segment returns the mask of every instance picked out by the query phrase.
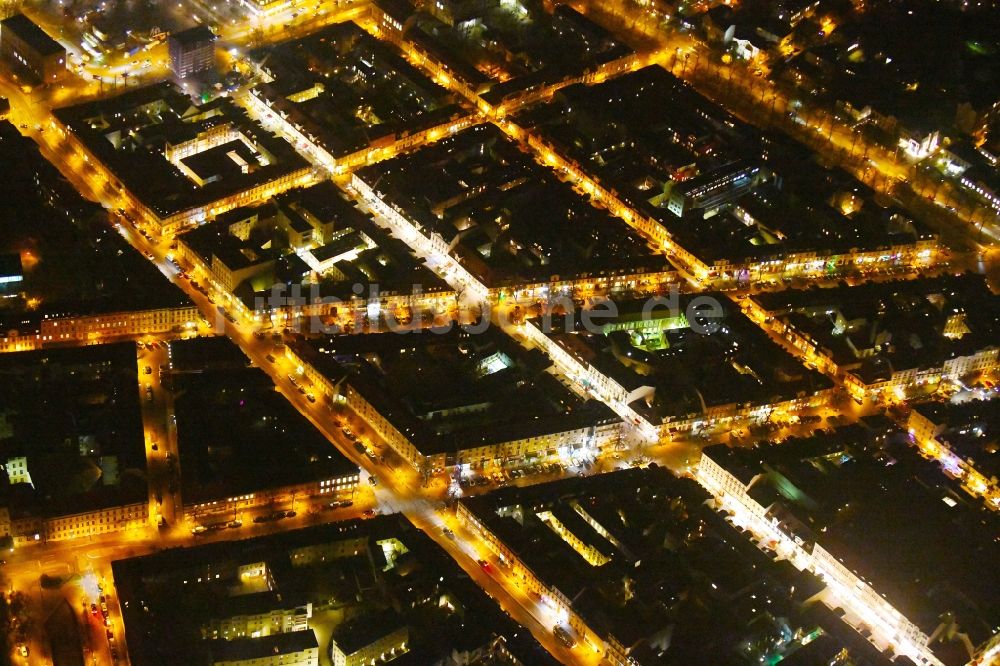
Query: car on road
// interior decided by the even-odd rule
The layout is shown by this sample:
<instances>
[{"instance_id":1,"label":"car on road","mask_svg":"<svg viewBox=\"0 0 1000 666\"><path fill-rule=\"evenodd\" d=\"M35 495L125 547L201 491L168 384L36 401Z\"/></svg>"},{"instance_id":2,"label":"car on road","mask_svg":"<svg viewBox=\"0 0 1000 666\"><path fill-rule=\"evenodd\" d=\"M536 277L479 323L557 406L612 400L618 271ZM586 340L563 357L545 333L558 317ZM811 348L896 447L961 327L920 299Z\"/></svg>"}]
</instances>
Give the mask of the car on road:
<instances>
[{"instance_id":1,"label":"car on road","mask_svg":"<svg viewBox=\"0 0 1000 666\"><path fill-rule=\"evenodd\" d=\"M553 630L553 634L558 641L567 648L571 649L576 646L576 641L562 626L556 625Z\"/></svg>"},{"instance_id":2,"label":"car on road","mask_svg":"<svg viewBox=\"0 0 1000 666\"><path fill-rule=\"evenodd\" d=\"M307 400L311 403L315 403L316 399L314 395L312 394L307 394L306 396Z\"/></svg>"},{"instance_id":3,"label":"car on road","mask_svg":"<svg viewBox=\"0 0 1000 666\"><path fill-rule=\"evenodd\" d=\"M453 540L455 539L455 535L453 531L449 528L445 527L442 532L444 536L448 538Z\"/></svg>"},{"instance_id":4,"label":"car on road","mask_svg":"<svg viewBox=\"0 0 1000 666\"><path fill-rule=\"evenodd\" d=\"M363 511L362 515L367 518L370 518L378 515L378 509L370 508Z\"/></svg>"},{"instance_id":5,"label":"car on road","mask_svg":"<svg viewBox=\"0 0 1000 666\"><path fill-rule=\"evenodd\" d=\"M267 354L265 358L266 358L267 361L271 363L275 363L276 361L275 357L271 354Z\"/></svg>"},{"instance_id":6,"label":"car on road","mask_svg":"<svg viewBox=\"0 0 1000 666\"><path fill-rule=\"evenodd\" d=\"M479 558L478 562L479 566L486 572L490 572L493 570L493 566L487 561Z\"/></svg>"},{"instance_id":7,"label":"car on road","mask_svg":"<svg viewBox=\"0 0 1000 666\"><path fill-rule=\"evenodd\" d=\"M345 508L353 506L353 501L349 500L336 500L330 502L326 504L326 508L330 509Z\"/></svg>"}]
</instances>

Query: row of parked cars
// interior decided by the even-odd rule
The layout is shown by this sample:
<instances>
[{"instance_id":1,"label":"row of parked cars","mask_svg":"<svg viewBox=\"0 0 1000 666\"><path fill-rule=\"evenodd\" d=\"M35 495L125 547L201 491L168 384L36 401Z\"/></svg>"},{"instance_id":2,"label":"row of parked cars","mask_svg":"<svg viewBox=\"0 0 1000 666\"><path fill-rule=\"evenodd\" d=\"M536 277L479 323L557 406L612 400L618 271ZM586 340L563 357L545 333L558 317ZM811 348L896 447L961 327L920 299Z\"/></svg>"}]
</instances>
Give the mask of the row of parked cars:
<instances>
[{"instance_id":1,"label":"row of parked cars","mask_svg":"<svg viewBox=\"0 0 1000 666\"><path fill-rule=\"evenodd\" d=\"M503 470L480 476L464 477L458 483L463 488L474 487L492 484L503 485L521 477L539 474L549 474L562 472L564 468L561 464L553 462L533 465L509 470Z\"/></svg>"}]
</instances>

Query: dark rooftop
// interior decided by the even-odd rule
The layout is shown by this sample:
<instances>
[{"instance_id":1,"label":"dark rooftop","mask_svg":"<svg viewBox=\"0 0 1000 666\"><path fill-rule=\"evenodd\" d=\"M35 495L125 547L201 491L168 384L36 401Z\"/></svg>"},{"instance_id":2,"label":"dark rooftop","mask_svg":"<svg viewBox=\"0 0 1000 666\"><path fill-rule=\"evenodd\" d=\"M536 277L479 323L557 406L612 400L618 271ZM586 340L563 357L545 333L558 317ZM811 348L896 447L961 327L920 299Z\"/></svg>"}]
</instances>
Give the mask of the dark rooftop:
<instances>
[{"instance_id":1,"label":"dark rooftop","mask_svg":"<svg viewBox=\"0 0 1000 666\"><path fill-rule=\"evenodd\" d=\"M178 32L171 34L169 38L171 41L175 41L185 45L192 45L207 42L211 42L216 40L216 36L207 26L200 25Z\"/></svg>"},{"instance_id":2,"label":"dark rooftop","mask_svg":"<svg viewBox=\"0 0 1000 666\"><path fill-rule=\"evenodd\" d=\"M177 371L171 375L170 382L177 395L175 406L177 421L179 462L182 470L182 492L186 503L198 503L356 473L359 468L346 458L275 390L271 379L260 369L210 366L199 372ZM171 343L172 349L187 345L201 345L202 341L196 340Z\"/></svg>"},{"instance_id":3,"label":"dark rooftop","mask_svg":"<svg viewBox=\"0 0 1000 666\"><path fill-rule=\"evenodd\" d=\"M526 664L548 666L555 663L526 630L514 623L433 541L400 515L325 524L233 542L221 541L190 548L175 548L146 556L117 561L112 564L116 590L122 605L131 662L147 664L174 663L207 666L213 662L212 650L223 643L200 640L202 630L212 618L227 618L249 607L244 596L264 597L254 592L243 594L247 585L239 575L241 566L264 564L273 596L272 609L287 608L289 597L299 603L328 604L332 598L349 616L373 617L395 606L401 622L409 627L408 653L398 661L417 666L439 662L457 652L494 651L489 647L498 639ZM341 613L313 618L305 634L312 635L315 622L340 624ZM387 628L370 624L363 627L378 632ZM234 650L255 650L254 646L244 643Z\"/></svg>"},{"instance_id":4,"label":"dark rooftop","mask_svg":"<svg viewBox=\"0 0 1000 666\"><path fill-rule=\"evenodd\" d=\"M42 56L46 56L65 53L65 48L47 34L36 24L23 14L16 14L0 21L0 40L4 31L9 30L34 49Z\"/></svg>"},{"instance_id":5,"label":"dark rooftop","mask_svg":"<svg viewBox=\"0 0 1000 666\"><path fill-rule=\"evenodd\" d=\"M1000 622L1000 609L991 590L1000 585L1000 579L991 563L1000 558L1000 518L954 489L935 463L922 459L901 434L887 439L871 439L855 426L827 434L748 449L711 446L704 453L726 469L754 469L764 475L753 490L759 502L787 511L811 532L811 537L869 584L930 636L946 613L951 613L976 646L991 636Z\"/></svg>"},{"instance_id":6,"label":"dark rooftop","mask_svg":"<svg viewBox=\"0 0 1000 666\"><path fill-rule=\"evenodd\" d=\"M547 169L535 163L495 127L486 125L471 128L455 136L419 150L360 170L357 175L377 190L392 204L430 233L438 233L448 243L454 243L453 253L470 272L491 286L598 275L671 270L665 258L649 248L646 240L605 211L593 207ZM417 175L430 172L437 174L432 181Z\"/></svg>"},{"instance_id":7,"label":"dark rooftop","mask_svg":"<svg viewBox=\"0 0 1000 666\"><path fill-rule=\"evenodd\" d=\"M0 355L0 404L6 431L0 442L0 454L4 460L25 455L31 483L9 484L7 474L0 474L0 491L13 517L26 515L59 516L142 501L147 497L146 462L139 393L135 343L124 343L27 352Z\"/></svg>"},{"instance_id":8,"label":"dark rooftop","mask_svg":"<svg viewBox=\"0 0 1000 666\"><path fill-rule=\"evenodd\" d=\"M542 357L526 352L510 339L491 328L487 334L474 335L454 330L444 334L421 330L402 336L389 333L332 337L292 344L294 349L315 363L316 367L333 381L343 377L399 429L410 438L424 455L456 452L463 449L590 426L618 420L606 406L578 398L543 370L549 365Z\"/></svg>"},{"instance_id":9,"label":"dark rooftop","mask_svg":"<svg viewBox=\"0 0 1000 666\"><path fill-rule=\"evenodd\" d=\"M784 319L828 351L838 365L857 371L865 382L871 383L886 379L895 371L916 368L932 368L949 359L974 354L981 350L996 346L1000 336L1000 296L993 294L982 276L968 274L897 282L873 283L822 289L792 290L757 294L753 298L766 310Z\"/></svg>"},{"instance_id":10,"label":"dark rooftop","mask_svg":"<svg viewBox=\"0 0 1000 666\"><path fill-rule=\"evenodd\" d=\"M815 620L807 617L801 604L821 588L817 581L787 564L774 562L705 505L706 493L690 479L677 479L661 468L618 471L587 478L574 478L526 487L513 487L460 501L491 531L547 586L564 594L589 627L602 636L618 640L636 663L645 665L760 662L777 659L799 647L796 641L786 638L800 629L806 635L816 627ZM560 533L564 530L599 551L606 560L596 561ZM781 622L787 634L753 645L761 636L782 634Z\"/></svg>"},{"instance_id":11,"label":"dark rooftop","mask_svg":"<svg viewBox=\"0 0 1000 666\"><path fill-rule=\"evenodd\" d=\"M271 658L275 655L288 655L318 647L315 633L311 630L273 634L252 638L240 638L229 640L220 640L212 641L209 648L212 654L213 662L253 660Z\"/></svg>"},{"instance_id":12,"label":"dark rooftop","mask_svg":"<svg viewBox=\"0 0 1000 666\"><path fill-rule=\"evenodd\" d=\"M766 404L790 399L830 387L832 382L815 371L806 369L740 312L738 307L721 294L713 297L720 307L721 319L713 320L714 330L706 334L693 327L685 315L695 296L680 296L677 314L661 307L651 310L647 322L640 314L647 302L628 300L615 302L612 316L602 305L595 306L593 319L599 323L601 330L586 330L582 314L574 317L574 328L567 332L556 330L551 336L572 354L620 384L629 392L646 386L655 390L631 404L655 424L701 413L714 406L737 404ZM708 323L696 318L698 325ZM559 318L553 318L558 330Z\"/></svg>"}]
</instances>

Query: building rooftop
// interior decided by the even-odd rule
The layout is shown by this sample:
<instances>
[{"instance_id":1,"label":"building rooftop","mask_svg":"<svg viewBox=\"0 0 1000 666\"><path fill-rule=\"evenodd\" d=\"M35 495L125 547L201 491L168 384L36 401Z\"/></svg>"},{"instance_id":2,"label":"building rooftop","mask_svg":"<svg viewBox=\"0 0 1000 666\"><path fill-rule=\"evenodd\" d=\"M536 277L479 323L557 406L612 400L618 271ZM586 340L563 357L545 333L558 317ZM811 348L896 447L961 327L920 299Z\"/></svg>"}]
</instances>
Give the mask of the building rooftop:
<instances>
[{"instance_id":1,"label":"building rooftop","mask_svg":"<svg viewBox=\"0 0 1000 666\"><path fill-rule=\"evenodd\" d=\"M581 75L601 64L631 53L630 49L605 30L569 7L550 12L537 5L525 3L514 6L496 0L468 3L447 0L421 7L421 12L408 2L380 2L378 6L407 27L407 38L415 42L421 50L446 63L447 67L477 88L484 89L492 85L502 85L504 90L490 99L495 101L511 91ZM530 84L521 85L521 79L530 80Z\"/></svg>"},{"instance_id":2,"label":"building rooftop","mask_svg":"<svg viewBox=\"0 0 1000 666\"><path fill-rule=\"evenodd\" d=\"M179 466L183 470L181 491L186 504L195 504L357 473L359 468L346 458L275 390L271 379L260 369L221 367L211 364L200 371L174 369L168 380L176 393L175 410L177 421ZM200 345L203 341L196 339L171 343L172 350L188 345Z\"/></svg>"},{"instance_id":3,"label":"building rooftop","mask_svg":"<svg viewBox=\"0 0 1000 666\"><path fill-rule=\"evenodd\" d=\"M923 459L907 442L903 432L889 437L872 437L856 426L804 439L746 449L732 449L719 445L707 448L704 453L727 470L735 469L743 480L747 468L762 475L750 492L761 505L793 520L790 529L805 530L804 541L818 543L868 583L930 636L948 613L955 619L961 632L966 632L976 646L996 633L1000 618L991 590L1000 582L990 563L1000 557L1000 518L954 488L935 463Z\"/></svg>"},{"instance_id":4,"label":"building rooftop","mask_svg":"<svg viewBox=\"0 0 1000 666\"><path fill-rule=\"evenodd\" d=\"M126 92L117 96L59 109L55 113L140 201L162 218L212 203L237 193L273 181L309 165L289 144L258 127L229 98L220 98L202 105L196 104L171 82L164 82ZM166 157L166 148L192 140L228 126L247 147L253 146L253 157L246 169L227 170L226 177L210 179L199 185ZM207 139L197 153L212 147Z\"/></svg>"},{"instance_id":5,"label":"building rooftop","mask_svg":"<svg viewBox=\"0 0 1000 666\"><path fill-rule=\"evenodd\" d=\"M333 643L346 655L351 655L384 637L406 626L405 622L402 616L391 609L386 609L377 612L353 618L345 622L338 627L333 636Z\"/></svg>"},{"instance_id":6,"label":"building rooftop","mask_svg":"<svg viewBox=\"0 0 1000 666\"><path fill-rule=\"evenodd\" d=\"M256 86L255 93L297 126L316 143L337 158L379 143L446 122L451 117L464 113L447 90L439 86L410 64L391 46L372 37L351 22L330 26L305 38L267 47L253 54L274 81Z\"/></svg>"},{"instance_id":7,"label":"building rooftop","mask_svg":"<svg viewBox=\"0 0 1000 666\"><path fill-rule=\"evenodd\" d=\"M293 189L260 206L241 207L187 233L184 242L209 265L218 260L230 271L248 271L238 276L235 292L250 307L276 307L282 303L272 293L274 285L284 285L285 292L276 296L288 298L297 284L301 296L311 299L333 298L350 301L360 296L447 292L452 290L443 279L424 265L407 245L375 224L370 216L357 209L333 183L325 182L306 188ZM297 237L310 239L303 245L293 245L293 237Z\"/></svg>"},{"instance_id":8,"label":"building rooftop","mask_svg":"<svg viewBox=\"0 0 1000 666\"><path fill-rule=\"evenodd\" d=\"M169 342L169 370L173 372L188 373L200 373L213 370L235 370L248 368L251 364L248 358L238 346L225 336L199 338L197 341L190 341L178 340Z\"/></svg>"},{"instance_id":9,"label":"building rooftop","mask_svg":"<svg viewBox=\"0 0 1000 666\"><path fill-rule=\"evenodd\" d=\"M1000 297L992 293L983 277L969 274L898 282L868 283L855 286L762 293L752 297L767 311L786 320L829 352L838 365L856 371L867 384L888 379L894 371L918 368L933 368L950 359L971 354L995 346L1000 337Z\"/></svg>"},{"instance_id":10,"label":"building rooftop","mask_svg":"<svg viewBox=\"0 0 1000 666\"><path fill-rule=\"evenodd\" d=\"M936 438L940 441L945 442L963 459L972 460L974 468L987 478L995 477L1000 478L1000 405L995 397L990 400L971 400L960 404L946 403L930 403L914 406L914 410L924 416L938 426Z\"/></svg>"},{"instance_id":11,"label":"building rooftop","mask_svg":"<svg viewBox=\"0 0 1000 666\"><path fill-rule=\"evenodd\" d=\"M692 326L686 315L697 297L686 295L678 297L676 313L665 303L643 314L647 301L624 300L593 308L590 317L578 312L567 328L559 317L552 317L553 331L548 335L582 362L591 365L630 392L639 390L643 395L630 405L655 424L707 413L711 408L734 404L766 404L789 400L832 387L830 381L815 371L806 369L794 358L773 342L727 298L720 295L710 296L720 308L721 318L712 320L712 332L705 334L700 313ZM532 325L545 324L539 318ZM696 308L689 312L696 315L700 309Z\"/></svg>"},{"instance_id":12,"label":"building rooftop","mask_svg":"<svg viewBox=\"0 0 1000 666\"><path fill-rule=\"evenodd\" d=\"M12 483L6 474L0 474L0 503L10 509L11 517L36 516L52 517L140 502L147 498L146 463L137 374L136 347L132 342L0 355L0 411L3 427L0 431L0 456L5 464L12 458L26 457L30 482Z\"/></svg>"},{"instance_id":13,"label":"building rooftop","mask_svg":"<svg viewBox=\"0 0 1000 666\"><path fill-rule=\"evenodd\" d=\"M819 583L785 563L773 562L706 505L704 491L689 479L678 479L662 468L625 470L586 478L574 478L521 488L513 487L460 501L546 586L563 594L588 626L604 638L615 638L638 664L743 662L775 661L802 648L793 634L826 634L820 621L807 615L800 603L820 590ZM758 637L772 633L785 636L755 644Z\"/></svg>"},{"instance_id":14,"label":"building rooftop","mask_svg":"<svg viewBox=\"0 0 1000 666\"><path fill-rule=\"evenodd\" d=\"M178 32L171 34L169 38L171 40L187 46L208 42L212 42L216 40L216 35L207 26L200 25Z\"/></svg>"},{"instance_id":15,"label":"building rooftop","mask_svg":"<svg viewBox=\"0 0 1000 666\"><path fill-rule=\"evenodd\" d=\"M360 170L358 176L382 194L384 200L397 207L409 220L454 246L452 252L470 272L491 287L589 276L671 270L664 257L652 251L644 239L606 211L591 206L567 184L560 181L550 171L534 162L496 128L484 124L464 131L456 136ZM431 181L417 176L430 170L438 175Z\"/></svg>"},{"instance_id":16,"label":"building rooftop","mask_svg":"<svg viewBox=\"0 0 1000 666\"><path fill-rule=\"evenodd\" d=\"M408 650L400 664L432 664L459 652L494 652L498 640L524 663L548 666L556 663L523 628L514 623L434 542L400 515L325 524L243 540L208 543L191 548L174 548L150 555L113 562L112 570L128 638L129 655L133 663L180 662L194 666L208 666L223 647L246 655L270 648L270 640L250 639L229 646L222 641L202 641L202 632L214 618L228 618L248 609L246 598L251 597L262 603L268 596L250 591L259 588L273 590L271 609L287 609L289 597L299 603L336 604L342 613L313 613L307 630L295 632L285 640L310 642L310 635L328 636L341 628L344 617L377 617L388 608L399 608L397 618L409 628ZM365 626L378 632L385 626Z\"/></svg>"},{"instance_id":17,"label":"building rooftop","mask_svg":"<svg viewBox=\"0 0 1000 666\"><path fill-rule=\"evenodd\" d=\"M191 301L110 226L105 209L84 199L60 173L40 155L36 143L21 135L13 125L4 121L0 123L0 161L22 167L7 174L6 195L0 203L0 222L3 232L0 242L0 255L9 256L8 262L21 261L24 281L8 285L23 297L5 297L0 318L0 327L5 333L14 328L23 334L37 331L42 319L48 317L83 316L116 312L187 306Z\"/></svg>"},{"instance_id":18,"label":"building rooftop","mask_svg":"<svg viewBox=\"0 0 1000 666\"><path fill-rule=\"evenodd\" d=\"M836 171L822 168L809 157L789 166L786 156L796 150L738 120L659 66L652 66L597 85L578 84L559 90L551 103L538 105L518 115L517 122L535 129L563 153L579 163L628 204L659 221L680 245L708 264L784 258L795 251L837 254L851 250L888 248L933 238L929 231L893 209L881 208L871 191L858 191L854 178L834 184L829 182ZM673 198L719 179L736 165L761 165L756 184L730 188L719 213L705 218L705 210L696 207L681 217L667 208ZM853 195L850 208L843 205L845 189Z\"/></svg>"},{"instance_id":19,"label":"building rooftop","mask_svg":"<svg viewBox=\"0 0 1000 666\"><path fill-rule=\"evenodd\" d=\"M19 13L0 21L0 40L4 31L9 30L43 57L58 54L65 54L65 48L47 34L27 16Z\"/></svg>"},{"instance_id":20,"label":"building rooftop","mask_svg":"<svg viewBox=\"0 0 1000 666\"><path fill-rule=\"evenodd\" d=\"M23 279L23 268L20 253L5 253L0 255L0 281L6 282L13 281L21 281L18 279Z\"/></svg>"},{"instance_id":21,"label":"building rooftop","mask_svg":"<svg viewBox=\"0 0 1000 666\"><path fill-rule=\"evenodd\" d=\"M444 334L419 329L401 336L393 333L341 336L293 343L293 350L316 362L316 368L334 382L346 374L348 383L357 390L425 455L440 453L453 454L459 450L517 439L555 433L617 420L608 407L576 397L544 370L549 363L538 355L527 352L506 336L492 329L480 335L454 330Z\"/></svg>"}]
</instances>

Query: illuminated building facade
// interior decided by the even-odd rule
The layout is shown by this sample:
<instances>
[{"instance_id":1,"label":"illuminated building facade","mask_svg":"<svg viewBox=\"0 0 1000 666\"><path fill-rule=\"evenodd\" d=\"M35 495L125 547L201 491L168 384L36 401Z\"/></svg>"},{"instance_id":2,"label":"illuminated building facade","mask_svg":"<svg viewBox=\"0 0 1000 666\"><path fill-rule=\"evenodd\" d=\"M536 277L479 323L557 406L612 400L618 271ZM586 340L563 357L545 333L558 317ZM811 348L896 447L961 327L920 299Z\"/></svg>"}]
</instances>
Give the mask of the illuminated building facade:
<instances>
[{"instance_id":1,"label":"illuminated building facade","mask_svg":"<svg viewBox=\"0 0 1000 666\"><path fill-rule=\"evenodd\" d=\"M193 74L212 69L214 65L214 44L217 36L205 26L201 25L168 36L168 50L171 70L180 78L185 78Z\"/></svg>"},{"instance_id":2,"label":"illuminated building facade","mask_svg":"<svg viewBox=\"0 0 1000 666\"><path fill-rule=\"evenodd\" d=\"M693 178L676 186L672 192L667 206L669 211L680 218L691 210L702 210L708 213L727 203L734 201L750 191L766 179L766 173L759 165L737 162Z\"/></svg>"},{"instance_id":3,"label":"illuminated building facade","mask_svg":"<svg viewBox=\"0 0 1000 666\"><path fill-rule=\"evenodd\" d=\"M225 517L234 513L279 504L286 504L290 506L296 501L304 501L329 495L331 500L340 498L353 496L359 481L359 473L355 471L339 476L300 484L264 489L242 495L229 496L218 499L191 502L183 505L184 516L191 520L198 520L213 516Z\"/></svg>"},{"instance_id":4,"label":"illuminated building facade","mask_svg":"<svg viewBox=\"0 0 1000 666\"><path fill-rule=\"evenodd\" d=\"M212 641L211 645L212 659L212 666L319 666L319 648L315 634L312 630L289 632L254 638Z\"/></svg>"},{"instance_id":5,"label":"illuminated building facade","mask_svg":"<svg viewBox=\"0 0 1000 666\"><path fill-rule=\"evenodd\" d=\"M236 614L223 618L214 618L203 629L204 638L232 640L239 638L252 638L307 630L309 621L313 614L312 603L290 605L279 597L266 593L255 595L248 595L242 599L237 598L237 607L241 601L244 608L236 608Z\"/></svg>"},{"instance_id":6,"label":"illuminated building facade","mask_svg":"<svg viewBox=\"0 0 1000 666\"><path fill-rule=\"evenodd\" d=\"M438 437L393 399L389 399L378 389L378 381L368 372L350 374L338 363L306 343L293 343L286 346L285 355L297 367L319 397L331 404L342 404L371 426L391 448L416 470L423 473L461 470L515 467L532 464L558 462L565 464L576 458L592 458L620 447L623 430L622 421L612 411L592 405L569 414L550 415L518 424L508 422L489 429L490 435ZM476 405L435 412L435 418L461 417L463 409L475 411L483 407Z\"/></svg>"},{"instance_id":7,"label":"illuminated building facade","mask_svg":"<svg viewBox=\"0 0 1000 666\"><path fill-rule=\"evenodd\" d=\"M374 663L387 662L406 653L409 640L409 629L396 618L393 613L386 613L373 618L366 618L363 626L356 624L335 635L331 643L331 659L334 666L367 666Z\"/></svg>"},{"instance_id":8,"label":"illuminated building facade","mask_svg":"<svg viewBox=\"0 0 1000 666\"><path fill-rule=\"evenodd\" d=\"M11 536L16 546L42 541L46 542L72 540L135 529L146 528L149 524L149 505L147 501L127 505L110 507L86 512L48 517L33 515L12 516L8 508L0 506L0 536Z\"/></svg>"}]
</instances>

